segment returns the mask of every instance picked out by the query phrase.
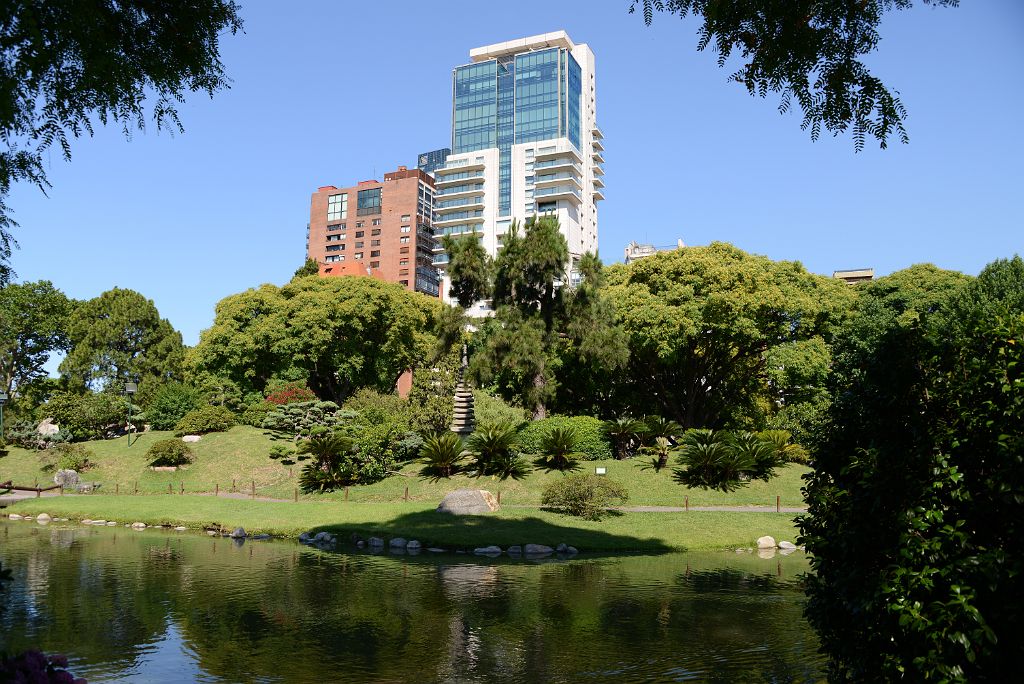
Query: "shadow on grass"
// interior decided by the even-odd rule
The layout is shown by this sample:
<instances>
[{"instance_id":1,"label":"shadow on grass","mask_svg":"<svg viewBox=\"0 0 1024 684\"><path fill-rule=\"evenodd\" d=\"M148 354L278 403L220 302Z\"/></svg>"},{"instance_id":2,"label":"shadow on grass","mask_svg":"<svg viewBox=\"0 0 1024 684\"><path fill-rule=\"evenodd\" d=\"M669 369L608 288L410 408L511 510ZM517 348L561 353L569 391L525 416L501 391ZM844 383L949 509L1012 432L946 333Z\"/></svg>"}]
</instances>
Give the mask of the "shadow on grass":
<instances>
[{"instance_id":1,"label":"shadow on grass","mask_svg":"<svg viewBox=\"0 0 1024 684\"><path fill-rule=\"evenodd\" d=\"M583 551L601 551L654 553L667 552L673 550L660 540L642 538L595 529L601 523L586 523L569 517L550 519L531 517L512 519L486 515L470 515L460 516L432 511L419 511L404 514L385 522L351 522L323 525L313 528L314 532L324 530L336 535L348 547L352 533L362 537L377 536L388 540L395 537L419 540L424 547L437 546L449 549L471 549L494 544L504 548L511 545L540 544L555 547L562 542Z\"/></svg>"}]
</instances>

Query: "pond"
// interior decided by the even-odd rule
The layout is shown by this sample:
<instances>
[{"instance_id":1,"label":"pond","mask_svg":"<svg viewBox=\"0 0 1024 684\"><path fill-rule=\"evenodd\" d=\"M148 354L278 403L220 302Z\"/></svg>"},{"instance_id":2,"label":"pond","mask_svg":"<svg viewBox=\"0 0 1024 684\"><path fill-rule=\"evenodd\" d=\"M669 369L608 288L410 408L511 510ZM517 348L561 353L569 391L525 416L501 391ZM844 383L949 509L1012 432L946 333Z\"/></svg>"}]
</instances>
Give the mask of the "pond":
<instances>
[{"instance_id":1,"label":"pond","mask_svg":"<svg viewBox=\"0 0 1024 684\"><path fill-rule=\"evenodd\" d=\"M0 560L13 574L0 607L0 652L35 648L68 655L73 673L92 682L252 681L453 682L635 682L648 681L801 682L822 680L825 666L814 634L803 618L799 576L808 566L802 553L764 559L753 553L717 552L652 556L582 557L568 561L480 560L455 554L407 556L323 552L288 541L236 541L189 532L1 522Z\"/></svg>"}]
</instances>

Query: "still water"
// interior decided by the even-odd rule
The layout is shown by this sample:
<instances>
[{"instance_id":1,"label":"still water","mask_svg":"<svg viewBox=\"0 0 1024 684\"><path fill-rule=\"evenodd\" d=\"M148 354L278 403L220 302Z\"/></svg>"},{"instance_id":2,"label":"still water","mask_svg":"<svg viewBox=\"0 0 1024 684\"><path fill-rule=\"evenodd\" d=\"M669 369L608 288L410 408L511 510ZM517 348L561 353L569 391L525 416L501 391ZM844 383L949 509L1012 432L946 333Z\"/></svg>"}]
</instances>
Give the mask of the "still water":
<instances>
[{"instance_id":1,"label":"still water","mask_svg":"<svg viewBox=\"0 0 1024 684\"><path fill-rule=\"evenodd\" d=\"M664 681L801 682L821 680L825 668L813 633L801 616L802 595L798 576L808 568L803 554L763 559L754 554L714 553L588 558L565 561L476 560L465 556L396 556L323 552L286 541L238 542L191 533L2 522L0 526L0 562L14 573L0 607L0 652L33 648L69 656L71 672L92 682L660 682Z\"/></svg>"}]
</instances>

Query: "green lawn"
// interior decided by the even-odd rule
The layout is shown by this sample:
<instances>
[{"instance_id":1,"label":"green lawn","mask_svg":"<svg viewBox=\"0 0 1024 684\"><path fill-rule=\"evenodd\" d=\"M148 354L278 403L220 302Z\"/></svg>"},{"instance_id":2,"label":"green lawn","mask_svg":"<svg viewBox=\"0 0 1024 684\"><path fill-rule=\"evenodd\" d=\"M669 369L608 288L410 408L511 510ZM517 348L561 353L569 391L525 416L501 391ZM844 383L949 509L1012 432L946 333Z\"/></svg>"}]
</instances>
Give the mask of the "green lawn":
<instances>
[{"instance_id":1,"label":"green lawn","mask_svg":"<svg viewBox=\"0 0 1024 684\"><path fill-rule=\"evenodd\" d=\"M254 480L259 496L287 499L293 498L301 464L288 467L267 457L273 442L265 431L247 426L236 426L227 432L210 434L191 446L196 455L194 464L174 472L154 472L148 469L145 452L153 442L173 436L170 432L143 433L129 448L125 438L85 443L95 454L96 466L83 474L83 480L102 483L101 492L133 492L137 485L139 493L166 493L169 485L177 493L183 483L186 492L213 492L217 484L221 491L228 491L234 482L238 490L248 493ZM687 489L672 482L670 470L659 473L642 469L640 460L582 462L582 468L606 467L608 476L622 482L629 490L631 505L683 506L687 496L691 505L773 506L780 495L783 506L802 505L801 478L808 468L788 464L770 483L755 482L730 494ZM501 494L503 504L539 505L544 485L562 476L558 473L535 472L522 481L498 481L460 476L436 482L418 477L419 465L413 464L403 467L400 474L371 485L352 487L349 494L350 502L397 502L403 500L408 486L410 502L437 504L446 492L461 487L482 488ZM9 456L0 458L0 481L13 480L15 484L52 483L52 474L41 472L38 453L12 447ZM311 501L343 501L344 492L336 492L329 495L302 497Z\"/></svg>"},{"instance_id":2,"label":"green lawn","mask_svg":"<svg viewBox=\"0 0 1024 684\"><path fill-rule=\"evenodd\" d=\"M418 502L401 503L273 502L194 496L142 495L136 496L90 495L70 496L22 500L5 511L23 514L46 512L55 517L106 519L121 523L180 524L195 528L218 525L228 528L242 526L250 533L262 532L291 536L310 529L329 529L345 538L354 531L364 535L399 536L449 548L468 548L490 544L504 545L538 543L554 546L563 542L587 551L654 551L715 549L753 546L757 537L768 534L779 540L794 540L796 534L791 514L740 512L624 513L594 523L543 511L504 509L488 516L454 516L435 512L431 505Z\"/></svg>"}]
</instances>

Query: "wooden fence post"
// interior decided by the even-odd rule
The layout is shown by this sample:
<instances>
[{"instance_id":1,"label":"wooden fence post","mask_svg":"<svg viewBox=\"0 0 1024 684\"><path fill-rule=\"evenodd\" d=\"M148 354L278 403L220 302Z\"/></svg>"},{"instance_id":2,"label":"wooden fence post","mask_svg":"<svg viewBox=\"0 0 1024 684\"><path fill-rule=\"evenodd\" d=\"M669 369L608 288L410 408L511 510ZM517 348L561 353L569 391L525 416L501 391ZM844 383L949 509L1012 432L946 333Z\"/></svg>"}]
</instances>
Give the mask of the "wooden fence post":
<instances>
[{"instance_id":1,"label":"wooden fence post","mask_svg":"<svg viewBox=\"0 0 1024 684\"><path fill-rule=\"evenodd\" d=\"M180 494L183 495L184 493L184 484L182 481L180 484Z\"/></svg>"},{"instance_id":2,"label":"wooden fence post","mask_svg":"<svg viewBox=\"0 0 1024 684\"><path fill-rule=\"evenodd\" d=\"M688 496L686 496L685 499L685 511L687 512L689 511L689 507Z\"/></svg>"},{"instance_id":3,"label":"wooden fence post","mask_svg":"<svg viewBox=\"0 0 1024 684\"><path fill-rule=\"evenodd\" d=\"M776 498L776 503L777 513L782 511L781 510L780 497L778 494Z\"/></svg>"},{"instance_id":4,"label":"wooden fence post","mask_svg":"<svg viewBox=\"0 0 1024 684\"><path fill-rule=\"evenodd\" d=\"M219 496L219 483L215 483L215 496Z\"/></svg>"},{"instance_id":5,"label":"wooden fence post","mask_svg":"<svg viewBox=\"0 0 1024 684\"><path fill-rule=\"evenodd\" d=\"M236 490L236 481L234 477L232 480L231 492L235 492Z\"/></svg>"},{"instance_id":6,"label":"wooden fence post","mask_svg":"<svg viewBox=\"0 0 1024 684\"><path fill-rule=\"evenodd\" d=\"M298 488L297 486L294 490L294 500L297 504L298 500Z\"/></svg>"},{"instance_id":7,"label":"wooden fence post","mask_svg":"<svg viewBox=\"0 0 1024 684\"><path fill-rule=\"evenodd\" d=\"M350 487L346 486L344 492L344 500L347 502L349 499L349 488Z\"/></svg>"},{"instance_id":8,"label":"wooden fence post","mask_svg":"<svg viewBox=\"0 0 1024 684\"><path fill-rule=\"evenodd\" d=\"M256 481L252 480L251 491L251 498L254 499L255 497L256 490L255 486L255 482Z\"/></svg>"},{"instance_id":9,"label":"wooden fence post","mask_svg":"<svg viewBox=\"0 0 1024 684\"><path fill-rule=\"evenodd\" d=\"M168 494L172 494L172 483L168 483Z\"/></svg>"},{"instance_id":10,"label":"wooden fence post","mask_svg":"<svg viewBox=\"0 0 1024 684\"><path fill-rule=\"evenodd\" d=\"M115 494L119 494L119 485L117 482L115 485Z\"/></svg>"},{"instance_id":11,"label":"wooden fence post","mask_svg":"<svg viewBox=\"0 0 1024 684\"><path fill-rule=\"evenodd\" d=\"M409 496L409 489L407 485L405 488L404 497L404 501L408 502Z\"/></svg>"},{"instance_id":12,"label":"wooden fence post","mask_svg":"<svg viewBox=\"0 0 1024 684\"><path fill-rule=\"evenodd\" d=\"M501 501L501 491L499 490L497 494L497 503L500 507Z\"/></svg>"}]
</instances>

